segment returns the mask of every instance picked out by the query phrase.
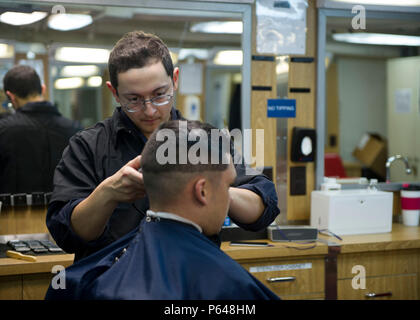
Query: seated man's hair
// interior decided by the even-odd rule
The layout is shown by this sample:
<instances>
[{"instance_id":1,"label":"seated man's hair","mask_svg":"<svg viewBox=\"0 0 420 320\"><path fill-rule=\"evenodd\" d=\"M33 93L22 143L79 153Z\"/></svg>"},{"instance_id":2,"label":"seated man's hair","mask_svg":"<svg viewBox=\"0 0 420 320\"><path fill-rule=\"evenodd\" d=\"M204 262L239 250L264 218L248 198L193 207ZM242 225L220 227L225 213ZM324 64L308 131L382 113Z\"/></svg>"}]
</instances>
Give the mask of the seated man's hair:
<instances>
[{"instance_id":1,"label":"seated man's hair","mask_svg":"<svg viewBox=\"0 0 420 320\"><path fill-rule=\"evenodd\" d=\"M221 172L227 169L232 160L230 150L231 147L229 134L224 130L220 130L209 124L197 121L173 120L161 124L155 132L151 135L144 148L142 153L141 164L146 190L148 195L151 200L156 195L161 197L170 199L177 196L191 178L200 174L208 176L211 179L217 176L217 172Z\"/></svg>"},{"instance_id":2,"label":"seated man's hair","mask_svg":"<svg viewBox=\"0 0 420 320\"><path fill-rule=\"evenodd\" d=\"M33 95L40 95L42 92L42 87L40 79L37 73L32 67L24 65L18 65L13 67L8 71L4 77L3 82L3 88L5 92L9 91L14 94L21 98L26 98Z\"/></svg>"}]
</instances>

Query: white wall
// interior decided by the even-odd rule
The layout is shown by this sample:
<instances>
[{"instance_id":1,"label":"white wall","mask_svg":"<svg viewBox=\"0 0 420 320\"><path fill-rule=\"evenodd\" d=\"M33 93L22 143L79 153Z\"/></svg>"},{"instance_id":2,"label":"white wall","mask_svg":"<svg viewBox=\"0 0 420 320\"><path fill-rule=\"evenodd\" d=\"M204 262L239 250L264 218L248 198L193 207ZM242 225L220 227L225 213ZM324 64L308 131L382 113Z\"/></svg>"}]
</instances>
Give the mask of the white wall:
<instances>
[{"instance_id":1,"label":"white wall","mask_svg":"<svg viewBox=\"0 0 420 320\"><path fill-rule=\"evenodd\" d=\"M404 167L402 163L396 163L391 166L391 181L419 181L420 176L419 172L420 156L420 99L419 95L420 87L420 57L408 57L404 58L389 59L387 65L387 74L388 82L387 87L388 136L389 134L388 155L400 154L409 158L410 164L417 167L417 174L406 175L404 171ZM411 99L407 111L399 109L396 110L396 101L395 96L396 90L407 89L411 92Z\"/></svg>"},{"instance_id":2,"label":"white wall","mask_svg":"<svg viewBox=\"0 0 420 320\"><path fill-rule=\"evenodd\" d=\"M206 84L206 117L205 121L219 128L227 127L228 116L229 112L229 107L231 95L232 77L232 73L228 71L221 69L209 69L210 75L208 84Z\"/></svg>"},{"instance_id":3,"label":"white wall","mask_svg":"<svg viewBox=\"0 0 420 320\"><path fill-rule=\"evenodd\" d=\"M386 122L386 60L382 59L357 58L349 57L336 57L338 72L339 121L340 153L343 161L358 161L352 156L352 152L359 142L363 134L367 132L374 132L387 137Z\"/></svg>"}]
</instances>

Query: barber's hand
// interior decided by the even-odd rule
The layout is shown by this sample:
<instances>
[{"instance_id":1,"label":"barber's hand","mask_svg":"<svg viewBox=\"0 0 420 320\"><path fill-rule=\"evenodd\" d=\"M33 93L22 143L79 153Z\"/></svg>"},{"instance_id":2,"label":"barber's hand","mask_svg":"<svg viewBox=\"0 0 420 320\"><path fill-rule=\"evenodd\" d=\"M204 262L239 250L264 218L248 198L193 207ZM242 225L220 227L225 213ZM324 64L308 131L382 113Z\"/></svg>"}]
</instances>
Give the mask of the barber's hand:
<instances>
[{"instance_id":1,"label":"barber's hand","mask_svg":"<svg viewBox=\"0 0 420 320\"><path fill-rule=\"evenodd\" d=\"M112 176L106 179L104 182L106 186L105 188L109 195L110 199L116 202L133 202L139 198L143 198L146 194L143 178L143 174L139 172L140 166L140 162L141 156L137 156L137 157L131 160Z\"/></svg>"}]
</instances>

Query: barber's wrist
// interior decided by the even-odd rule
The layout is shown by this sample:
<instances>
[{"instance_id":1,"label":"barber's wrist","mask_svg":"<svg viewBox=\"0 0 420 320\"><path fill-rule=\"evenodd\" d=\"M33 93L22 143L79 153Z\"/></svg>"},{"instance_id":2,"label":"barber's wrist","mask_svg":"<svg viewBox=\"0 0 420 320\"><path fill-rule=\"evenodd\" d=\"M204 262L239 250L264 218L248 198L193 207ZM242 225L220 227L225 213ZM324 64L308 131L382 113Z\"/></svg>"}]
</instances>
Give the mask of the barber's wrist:
<instances>
[{"instance_id":1,"label":"barber's wrist","mask_svg":"<svg viewBox=\"0 0 420 320\"><path fill-rule=\"evenodd\" d=\"M100 197L102 202L107 206L116 207L118 204L118 200L115 193L114 189L112 185L112 181L111 178L113 177L108 177L108 178L101 182L95 190L94 193L98 195L98 197Z\"/></svg>"}]
</instances>

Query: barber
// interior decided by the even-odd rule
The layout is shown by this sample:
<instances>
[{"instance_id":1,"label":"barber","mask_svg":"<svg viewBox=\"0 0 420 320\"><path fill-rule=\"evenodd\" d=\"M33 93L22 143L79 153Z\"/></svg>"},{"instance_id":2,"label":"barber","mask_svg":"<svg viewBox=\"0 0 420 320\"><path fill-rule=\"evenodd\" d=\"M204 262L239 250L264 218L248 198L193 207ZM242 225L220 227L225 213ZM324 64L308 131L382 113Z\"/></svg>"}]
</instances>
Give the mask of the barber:
<instances>
[{"instance_id":1,"label":"barber","mask_svg":"<svg viewBox=\"0 0 420 320\"><path fill-rule=\"evenodd\" d=\"M110 55L108 63L110 78L107 86L120 106L116 108L112 116L79 133L71 139L56 170L54 180L54 189L47 213L47 226L58 245L68 252L75 253L75 261L95 252L116 240L138 226L149 206L147 195L140 167L141 153L148 138L160 124L169 120L183 119L180 113L173 105L175 92L178 87L179 69L174 67L167 47L159 37L139 31L135 31L126 34L117 42ZM264 175L245 175L245 166L240 164L235 166L237 176L234 186L229 189L230 203L229 216L238 225L246 230L258 231L271 224L279 212L274 184Z\"/></svg>"}]
</instances>

